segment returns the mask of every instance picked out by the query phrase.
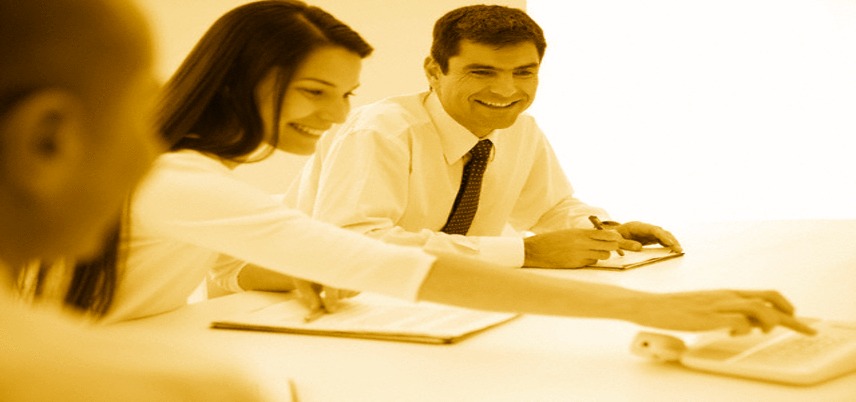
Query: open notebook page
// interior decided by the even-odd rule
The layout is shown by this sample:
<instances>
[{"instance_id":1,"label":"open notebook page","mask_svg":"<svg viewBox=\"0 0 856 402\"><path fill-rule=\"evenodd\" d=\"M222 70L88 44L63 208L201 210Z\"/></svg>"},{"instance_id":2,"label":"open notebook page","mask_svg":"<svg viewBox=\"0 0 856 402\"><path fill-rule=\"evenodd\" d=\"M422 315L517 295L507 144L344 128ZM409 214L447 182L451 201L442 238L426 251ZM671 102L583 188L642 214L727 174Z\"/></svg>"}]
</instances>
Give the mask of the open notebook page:
<instances>
[{"instance_id":1,"label":"open notebook page","mask_svg":"<svg viewBox=\"0 0 856 402\"><path fill-rule=\"evenodd\" d=\"M303 321L308 309L296 299L290 299L259 309L216 320L211 325L215 328L240 329L318 335L365 338L430 343L453 343L468 336L508 321L517 316L516 314L486 312L424 302L412 303L373 294L364 293L343 302L341 308L332 314L326 314L311 322Z\"/></svg>"},{"instance_id":2,"label":"open notebook page","mask_svg":"<svg viewBox=\"0 0 856 402\"><path fill-rule=\"evenodd\" d=\"M630 269L649 264L664 260L682 256L685 253L673 253L670 248L659 247L645 247L640 251L624 251L625 256L621 256L616 253L612 253L612 256L606 260L600 260L595 264L586 267L593 268L621 270Z\"/></svg>"}]
</instances>

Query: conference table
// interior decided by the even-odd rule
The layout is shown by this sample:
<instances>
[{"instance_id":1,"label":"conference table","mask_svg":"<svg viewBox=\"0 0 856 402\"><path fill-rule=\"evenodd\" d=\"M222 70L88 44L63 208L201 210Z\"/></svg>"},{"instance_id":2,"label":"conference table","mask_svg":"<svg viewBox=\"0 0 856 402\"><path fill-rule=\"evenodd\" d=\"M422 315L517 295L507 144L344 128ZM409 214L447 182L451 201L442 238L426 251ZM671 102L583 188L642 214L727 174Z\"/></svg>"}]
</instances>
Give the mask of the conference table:
<instances>
[{"instance_id":1,"label":"conference table","mask_svg":"<svg viewBox=\"0 0 856 402\"><path fill-rule=\"evenodd\" d=\"M525 315L455 344L438 345L208 328L211 320L265 306L291 295L274 293L245 292L198 302L167 314L121 325L162 329L209 347L213 353L229 349L260 370L259 381L287 388L291 378L301 401L787 401L856 401L856 372L813 386L795 386L703 373L680 366L648 360L631 354L629 346L637 331L652 329L621 321ZM668 228L679 238L686 252L684 256L625 271L574 269L553 270L524 268L535 274L605 283L658 292L720 288L780 290L797 308L797 315L856 322L856 220L785 220L773 221L700 223Z\"/></svg>"}]
</instances>

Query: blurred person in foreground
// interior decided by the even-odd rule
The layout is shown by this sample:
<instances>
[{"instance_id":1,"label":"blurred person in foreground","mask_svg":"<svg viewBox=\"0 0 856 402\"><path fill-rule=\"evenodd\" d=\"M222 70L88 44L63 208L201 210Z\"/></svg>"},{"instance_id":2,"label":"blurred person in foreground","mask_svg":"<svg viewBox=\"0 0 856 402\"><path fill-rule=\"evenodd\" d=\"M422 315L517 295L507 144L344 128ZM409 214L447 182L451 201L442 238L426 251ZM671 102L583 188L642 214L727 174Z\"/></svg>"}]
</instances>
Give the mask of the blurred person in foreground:
<instances>
[{"instance_id":1,"label":"blurred person in foreground","mask_svg":"<svg viewBox=\"0 0 856 402\"><path fill-rule=\"evenodd\" d=\"M0 5L0 206L0 320L4 324L0 336L0 374L4 379L0 388L0 400L126 401L137 400L256 400L267 394L236 366L237 360L214 358L163 333L86 327L63 311L25 304L17 295L23 267L33 261L89 257L97 252L133 185L145 172L162 147L151 128L148 112L158 89L152 70L152 48L147 25L137 9L128 2L101 0L1 0ZM101 284L116 280L102 277ZM94 273L81 271L77 277ZM110 292L112 287L95 287Z\"/></svg>"}]
</instances>

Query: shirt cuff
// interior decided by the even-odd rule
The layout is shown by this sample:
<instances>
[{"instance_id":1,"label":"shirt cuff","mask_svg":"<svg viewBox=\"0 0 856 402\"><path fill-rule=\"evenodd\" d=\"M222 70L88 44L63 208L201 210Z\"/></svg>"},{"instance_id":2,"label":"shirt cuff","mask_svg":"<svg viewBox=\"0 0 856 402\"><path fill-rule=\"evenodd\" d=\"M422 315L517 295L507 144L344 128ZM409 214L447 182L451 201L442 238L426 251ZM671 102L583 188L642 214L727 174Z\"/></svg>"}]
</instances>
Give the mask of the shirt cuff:
<instances>
[{"instance_id":1,"label":"shirt cuff","mask_svg":"<svg viewBox=\"0 0 856 402\"><path fill-rule=\"evenodd\" d=\"M239 285L239 275L247 264L246 262L229 257L221 256L207 274L209 281L223 289L233 293L241 292L245 290Z\"/></svg>"},{"instance_id":2,"label":"shirt cuff","mask_svg":"<svg viewBox=\"0 0 856 402\"><path fill-rule=\"evenodd\" d=\"M523 239L519 237L503 236L485 236L483 237L477 237L479 244L479 258L485 261L503 266L514 267L518 268L523 266L525 256Z\"/></svg>"}]
</instances>

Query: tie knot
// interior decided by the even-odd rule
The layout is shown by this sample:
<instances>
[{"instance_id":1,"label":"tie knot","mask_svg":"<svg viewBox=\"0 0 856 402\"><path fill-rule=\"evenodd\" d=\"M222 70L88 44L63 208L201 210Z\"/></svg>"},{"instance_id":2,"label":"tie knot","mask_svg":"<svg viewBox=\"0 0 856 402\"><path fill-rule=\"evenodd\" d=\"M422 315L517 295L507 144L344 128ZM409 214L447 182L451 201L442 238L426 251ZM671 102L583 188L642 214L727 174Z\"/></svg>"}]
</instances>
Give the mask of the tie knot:
<instances>
[{"instance_id":1,"label":"tie knot","mask_svg":"<svg viewBox=\"0 0 856 402\"><path fill-rule=\"evenodd\" d=\"M474 160L475 159L482 160L486 160L490 154L492 146L492 142L486 138L485 140L481 140L472 148L470 152Z\"/></svg>"}]
</instances>

